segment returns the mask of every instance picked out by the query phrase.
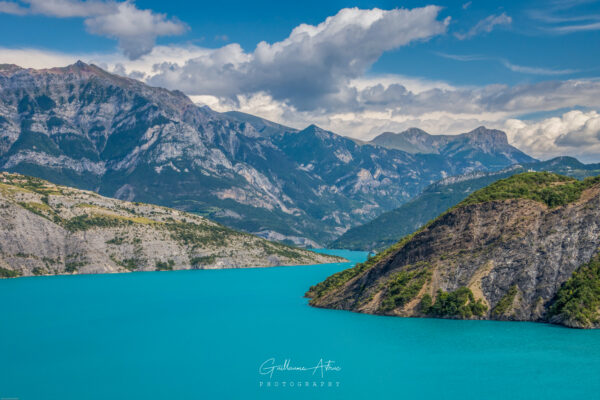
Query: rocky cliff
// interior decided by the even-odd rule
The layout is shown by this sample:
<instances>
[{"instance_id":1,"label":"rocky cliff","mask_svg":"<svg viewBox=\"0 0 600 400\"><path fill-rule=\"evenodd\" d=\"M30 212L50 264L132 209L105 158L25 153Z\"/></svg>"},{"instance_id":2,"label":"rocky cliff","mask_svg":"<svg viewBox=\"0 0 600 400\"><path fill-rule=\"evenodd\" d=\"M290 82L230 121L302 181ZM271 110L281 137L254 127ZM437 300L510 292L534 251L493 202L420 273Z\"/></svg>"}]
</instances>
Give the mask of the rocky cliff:
<instances>
[{"instance_id":1,"label":"rocky cliff","mask_svg":"<svg viewBox=\"0 0 600 400\"><path fill-rule=\"evenodd\" d=\"M271 242L249 234L237 232L199 216L172 209L147 204L127 202L103 197L95 193L55 185L39 179L4 172L0 174L0 277L10 277L35 275L167 270L260 267L338 262L341 258L324 255Z\"/></svg>"},{"instance_id":2,"label":"rocky cliff","mask_svg":"<svg viewBox=\"0 0 600 400\"><path fill-rule=\"evenodd\" d=\"M600 274L595 258L600 245L600 178L591 178L581 181L549 173L524 173L497 182L472 194L465 200L412 235L408 236L384 252L362 264L329 277L326 281L312 287L308 293L313 306L350 310L360 312L411 317L475 318L528 321L549 321L575 327L600 327Z\"/></svg>"}]
</instances>

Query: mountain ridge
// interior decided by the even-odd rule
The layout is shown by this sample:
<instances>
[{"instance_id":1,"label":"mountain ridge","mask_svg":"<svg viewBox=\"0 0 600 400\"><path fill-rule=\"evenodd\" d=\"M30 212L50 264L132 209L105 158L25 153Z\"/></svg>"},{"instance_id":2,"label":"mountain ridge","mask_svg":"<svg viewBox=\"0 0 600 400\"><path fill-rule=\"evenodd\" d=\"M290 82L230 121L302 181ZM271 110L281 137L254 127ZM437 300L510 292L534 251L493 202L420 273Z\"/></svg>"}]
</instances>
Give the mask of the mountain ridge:
<instances>
[{"instance_id":1,"label":"mountain ridge","mask_svg":"<svg viewBox=\"0 0 600 400\"><path fill-rule=\"evenodd\" d=\"M437 154L451 156L461 152L474 159L485 159L491 156L508 159L511 163L527 163L537 161L508 143L507 133L496 129L488 129L482 125L468 132L454 135L432 135L418 128L410 128L400 133L386 132L375 137L369 143L389 148L401 150L414 154Z\"/></svg>"},{"instance_id":2,"label":"mountain ridge","mask_svg":"<svg viewBox=\"0 0 600 400\"><path fill-rule=\"evenodd\" d=\"M257 117L215 112L207 107L199 107L181 92L152 87L133 79L120 77L84 63L77 63L72 66L49 70L21 69L0 74L0 169L40 177L57 183L95 191L106 196L159 204L201 214L229 226L267 237L277 237L286 242L314 246L330 241L351 227L367 221L384 211L393 209L417 194L426 186L444 177L480 170L489 171L504 168L512 163L511 158L499 153L480 157L478 152L461 152L459 147L446 154L412 154L379 146L361 146L352 140L312 125L299 132Z\"/></svg>"}]
</instances>

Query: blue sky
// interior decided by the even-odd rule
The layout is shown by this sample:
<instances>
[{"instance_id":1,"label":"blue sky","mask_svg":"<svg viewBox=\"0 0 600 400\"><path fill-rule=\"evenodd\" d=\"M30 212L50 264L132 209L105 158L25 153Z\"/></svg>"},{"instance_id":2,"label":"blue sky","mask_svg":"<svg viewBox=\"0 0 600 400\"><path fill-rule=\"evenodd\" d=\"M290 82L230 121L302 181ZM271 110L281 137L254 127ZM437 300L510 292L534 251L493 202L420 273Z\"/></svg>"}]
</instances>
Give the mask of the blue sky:
<instances>
[{"instance_id":1,"label":"blue sky","mask_svg":"<svg viewBox=\"0 0 600 400\"><path fill-rule=\"evenodd\" d=\"M159 38L159 44L192 43L208 47L220 47L225 43L238 42L245 50L252 50L259 41L275 42L286 38L292 29L302 23L317 24L346 7L393 9L399 7L412 8L434 3L444 8L440 16L452 16L449 32L463 33L490 15L508 14L513 21L510 25L500 26L489 33L475 36L468 40L460 40L450 34L385 53L372 67L371 73L396 73L442 80L461 85L467 84L516 83L547 79L551 76L566 78L596 77L600 75L600 28L565 34L557 34L552 28L570 25L580 25L600 19L600 1L569 2L573 7L554 12L546 11L549 1L516 1L508 2L474 1L464 10L465 1L444 1L430 2L408 1L319 1L309 0L301 2L237 1L204 2L192 7L189 1L138 1L134 3L141 9L150 9L179 18L190 27L183 35ZM34 47L70 52L84 52L89 51L112 52L115 48L115 40L88 34L80 18L49 18L45 16L19 16L0 14L0 45L7 47ZM558 75L549 75L511 71L502 64L500 57L516 65L559 71L574 71ZM545 17L575 18L592 15L589 20L558 23L550 23L541 18ZM482 59L466 62L440 57L440 53L464 56L478 56Z\"/></svg>"},{"instance_id":2,"label":"blue sky","mask_svg":"<svg viewBox=\"0 0 600 400\"><path fill-rule=\"evenodd\" d=\"M237 1L201 2L140 0L134 1L25 0L21 1L0 1L0 61L38 68L64 65L79 58L95 63L111 71L186 92L194 100L219 110L238 109L299 127L313 122L345 135L367 139L384 130L398 131L414 125L435 133L459 133L483 124L506 130L511 141L539 157L570 153L591 161L599 158L600 150L598 106L600 102L600 1L570 0L493 2L489 1L307 1L299 2ZM306 33L302 24L313 26ZM262 42L266 42L262 50L256 48Z\"/></svg>"}]
</instances>

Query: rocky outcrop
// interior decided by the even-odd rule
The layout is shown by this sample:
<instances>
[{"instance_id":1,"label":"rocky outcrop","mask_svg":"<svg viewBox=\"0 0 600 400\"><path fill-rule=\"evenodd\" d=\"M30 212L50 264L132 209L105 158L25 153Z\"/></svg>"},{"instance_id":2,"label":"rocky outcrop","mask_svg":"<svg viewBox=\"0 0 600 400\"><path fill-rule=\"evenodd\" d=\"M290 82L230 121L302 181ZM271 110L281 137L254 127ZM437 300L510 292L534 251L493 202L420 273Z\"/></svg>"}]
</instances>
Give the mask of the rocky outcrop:
<instances>
[{"instance_id":1,"label":"rocky outcrop","mask_svg":"<svg viewBox=\"0 0 600 400\"><path fill-rule=\"evenodd\" d=\"M550 310L562 285L570 279L579 267L589 262L598 251L600 244L600 184L598 179L589 179L583 182L554 175L530 173L509 178L473 194L458 206L440 216L433 222L366 263L333 276L308 291L313 306L398 316L460 318L478 318L526 321L551 321L571 326L599 327L595 317L580 325L566 315L556 318ZM532 192L526 194L527 180L512 193L505 193L524 176L535 179L540 176L551 177Z\"/></svg>"},{"instance_id":2,"label":"rocky outcrop","mask_svg":"<svg viewBox=\"0 0 600 400\"><path fill-rule=\"evenodd\" d=\"M95 193L55 185L45 181L16 174L0 173L0 277L9 277L35 275L195 269L241 268L340 262L340 258L330 256L271 242L249 234L237 232L199 216L171 209L148 204L127 202L103 197Z\"/></svg>"}]
</instances>

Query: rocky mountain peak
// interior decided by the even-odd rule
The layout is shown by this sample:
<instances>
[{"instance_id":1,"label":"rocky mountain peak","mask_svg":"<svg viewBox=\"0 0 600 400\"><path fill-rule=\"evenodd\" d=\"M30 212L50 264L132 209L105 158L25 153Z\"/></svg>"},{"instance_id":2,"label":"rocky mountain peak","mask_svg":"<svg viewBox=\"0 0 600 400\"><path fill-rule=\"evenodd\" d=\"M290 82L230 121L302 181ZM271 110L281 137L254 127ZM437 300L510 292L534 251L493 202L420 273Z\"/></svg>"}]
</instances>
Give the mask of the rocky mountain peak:
<instances>
[{"instance_id":1,"label":"rocky mountain peak","mask_svg":"<svg viewBox=\"0 0 600 400\"><path fill-rule=\"evenodd\" d=\"M324 139L329 138L333 138L334 134L326 130L325 130L314 124L312 124L307 127L304 130L300 131L300 134L310 134Z\"/></svg>"},{"instance_id":2,"label":"rocky mountain peak","mask_svg":"<svg viewBox=\"0 0 600 400\"><path fill-rule=\"evenodd\" d=\"M492 143L496 145L509 145L506 133L500 130L494 129L489 129L484 126L480 126L475 129L463 135L468 137L472 140L477 142L486 143Z\"/></svg>"},{"instance_id":3,"label":"rocky mountain peak","mask_svg":"<svg viewBox=\"0 0 600 400\"><path fill-rule=\"evenodd\" d=\"M19 66L14 64L0 64L0 74L6 74L4 75L10 74L23 69Z\"/></svg>"},{"instance_id":4,"label":"rocky mountain peak","mask_svg":"<svg viewBox=\"0 0 600 400\"><path fill-rule=\"evenodd\" d=\"M412 127L398 134L402 135L414 137L424 137L433 136L419 128L413 127Z\"/></svg>"}]
</instances>

